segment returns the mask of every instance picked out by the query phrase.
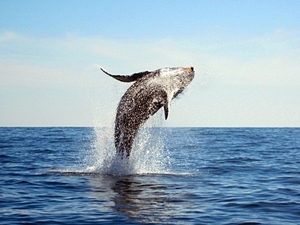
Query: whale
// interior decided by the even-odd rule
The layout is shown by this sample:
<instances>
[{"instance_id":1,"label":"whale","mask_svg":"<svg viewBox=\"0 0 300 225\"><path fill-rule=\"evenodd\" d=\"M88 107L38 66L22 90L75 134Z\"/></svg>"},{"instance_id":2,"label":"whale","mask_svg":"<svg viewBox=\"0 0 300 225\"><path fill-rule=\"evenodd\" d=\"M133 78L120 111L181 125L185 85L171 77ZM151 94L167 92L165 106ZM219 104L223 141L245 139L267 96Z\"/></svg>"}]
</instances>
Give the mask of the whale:
<instances>
[{"instance_id":1,"label":"whale","mask_svg":"<svg viewBox=\"0 0 300 225\"><path fill-rule=\"evenodd\" d=\"M126 159L130 157L131 152L134 140L139 130L144 123L160 109L164 108L164 116L167 121L169 114L171 101L179 95L193 80L195 72L193 67L168 67L150 71L145 71L136 73L129 75L112 75L102 68L100 68L104 73L117 80L123 82L134 82L127 90L121 99L117 107L114 125L114 141L116 152L122 156L126 155Z\"/></svg>"}]
</instances>

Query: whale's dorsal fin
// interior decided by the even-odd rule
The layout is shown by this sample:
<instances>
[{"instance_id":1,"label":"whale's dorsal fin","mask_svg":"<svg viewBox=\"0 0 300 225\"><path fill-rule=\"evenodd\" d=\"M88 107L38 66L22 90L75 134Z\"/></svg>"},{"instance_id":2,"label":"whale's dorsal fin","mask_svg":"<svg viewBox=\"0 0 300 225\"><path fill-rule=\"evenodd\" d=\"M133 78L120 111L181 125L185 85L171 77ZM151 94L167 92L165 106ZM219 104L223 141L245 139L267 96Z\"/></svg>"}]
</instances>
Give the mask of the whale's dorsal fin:
<instances>
[{"instance_id":1,"label":"whale's dorsal fin","mask_svg":"<svg viewBox=\"0 0 300 225\"><path fill-rule=\"evenodd\" d=\"M131 75L113 75L104 70L105 69L100 68L104 73L120 81L125 82L131 82L135 81L140 78L146 75L152 73L148 71L147 71L136 73L135 73Z\"/></svg>"}]
</instances>

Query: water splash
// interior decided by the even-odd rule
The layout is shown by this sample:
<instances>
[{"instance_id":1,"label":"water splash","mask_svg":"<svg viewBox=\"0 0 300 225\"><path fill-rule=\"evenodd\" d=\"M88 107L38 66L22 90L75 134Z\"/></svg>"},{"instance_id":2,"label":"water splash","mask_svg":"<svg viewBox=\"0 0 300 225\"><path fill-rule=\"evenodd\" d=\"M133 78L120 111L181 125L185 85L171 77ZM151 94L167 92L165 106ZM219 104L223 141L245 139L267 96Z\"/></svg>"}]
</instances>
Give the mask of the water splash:
<instances>
[{"instance_id":1,"label":"water splash","mask_svg":"<svg viewBox=\"0 0 300 225\"><path fill-rule=\"evenodd\" d=\"M114 174L118 175L125 174L134 174L167 173L171 163L168 149L165 146L165 134L164 129L160 127L156 127L158 119L158 117L163 115L158 115L149 120L139 131L135 139L132 150L132 154L129 158L123 157L116 153L113 141L113 127L101 128L95 127L94 129L95 137L90 150L86 156L89 159L84 161L88 164L84 172L92 173L109 174Z\"/></svg>"}]
</instances>

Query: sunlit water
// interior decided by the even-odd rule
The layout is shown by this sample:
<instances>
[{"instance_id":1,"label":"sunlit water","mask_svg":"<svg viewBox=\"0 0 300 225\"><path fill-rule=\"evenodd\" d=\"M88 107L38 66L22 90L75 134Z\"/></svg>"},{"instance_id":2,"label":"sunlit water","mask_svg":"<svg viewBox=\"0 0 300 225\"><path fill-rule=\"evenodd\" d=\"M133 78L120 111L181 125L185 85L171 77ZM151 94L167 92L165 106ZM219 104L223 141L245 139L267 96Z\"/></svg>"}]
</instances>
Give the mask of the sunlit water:
<instances>
[{"instance_id":1,"label":"sunlit water","mask_svg":"<svg viewBox=\"0 0 300 225\"><path fill-rule=\"evenodd\" d=\"M123 162L116 158L111 139L113 131L101 128L0 128L0 161L1 165L0 180L0 224L119 224L138 224L142 223L165 224L299 224L300 217L300 128L283 129L257 129L177 128L146 128L140 135L134 147L132 157L128 162Z\"/></svg>"}]
</instances>

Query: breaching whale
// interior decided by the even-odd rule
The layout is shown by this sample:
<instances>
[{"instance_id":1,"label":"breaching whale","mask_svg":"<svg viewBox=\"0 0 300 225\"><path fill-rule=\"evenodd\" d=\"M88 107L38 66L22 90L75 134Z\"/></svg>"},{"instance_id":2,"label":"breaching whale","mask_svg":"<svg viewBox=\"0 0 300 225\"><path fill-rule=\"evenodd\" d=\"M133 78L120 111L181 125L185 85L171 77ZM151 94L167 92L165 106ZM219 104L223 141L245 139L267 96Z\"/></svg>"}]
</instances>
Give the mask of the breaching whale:
<instances>
[{"instance_id":1,"label":"breaching whale","mask_svg":"<svg viewBox=\"0 0 300 225\"><path fill-rule=\"evenodd\" d=\"M194 77L194 67L175 67L169 68L164 68L153 71L147 71L131 74L133 75L113 75L101 68L100 69L106 74L122 82L136 82L132 85L131 85L122 97L118 105L115 121L114 141L117 152L123 155L126 151L126 157L130 156L131 151L134 139L139 129L145 122L148 119L157 112L160 108L164 107L165 120L168 118L171 100L178 96L191 82Z\"/></svg>"}]
</instances>

